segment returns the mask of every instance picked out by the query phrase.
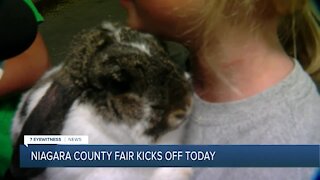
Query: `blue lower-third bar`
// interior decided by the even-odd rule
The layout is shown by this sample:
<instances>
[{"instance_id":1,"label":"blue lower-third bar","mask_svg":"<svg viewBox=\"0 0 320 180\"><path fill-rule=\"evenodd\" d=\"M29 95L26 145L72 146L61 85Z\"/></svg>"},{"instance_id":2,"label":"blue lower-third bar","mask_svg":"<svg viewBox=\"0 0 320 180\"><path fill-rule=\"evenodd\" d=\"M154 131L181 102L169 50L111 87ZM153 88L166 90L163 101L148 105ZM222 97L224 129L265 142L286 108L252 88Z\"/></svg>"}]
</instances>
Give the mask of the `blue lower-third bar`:
<instances>
[{"instance_id":1,"label":"blue lower-third bar","mask_svg":"<svg viewBox=\"0 0 320 180\"><path fill-rule=\"evenodd\" d=\"M39 167L320 167L319 150L320 145L30 145L27 147L20 144L20 166L24 168Z\"/></svg>"}]
</instances>

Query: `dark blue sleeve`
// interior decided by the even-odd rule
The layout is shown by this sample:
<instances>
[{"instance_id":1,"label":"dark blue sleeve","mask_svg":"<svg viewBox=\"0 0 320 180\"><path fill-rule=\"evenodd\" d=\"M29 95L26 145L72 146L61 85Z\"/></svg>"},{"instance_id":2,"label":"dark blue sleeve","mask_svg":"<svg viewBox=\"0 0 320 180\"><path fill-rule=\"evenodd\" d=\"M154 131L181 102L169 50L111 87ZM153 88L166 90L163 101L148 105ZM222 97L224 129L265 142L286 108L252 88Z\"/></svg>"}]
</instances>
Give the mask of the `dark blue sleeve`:
<instances>
[{"instance_id":1,"label":"dark blue sleeve","mask_svg":"<svg viewBox=\"0 0 320 180\"><path fill-rule=\"evenodd\" d=\"M0 7L0 61L13 57L21 53L27 49L31 45L34 40L36 36L37 30L37 22L33 12L25 2L21 0L1 0Z\"/></svg>"}]
</instances>

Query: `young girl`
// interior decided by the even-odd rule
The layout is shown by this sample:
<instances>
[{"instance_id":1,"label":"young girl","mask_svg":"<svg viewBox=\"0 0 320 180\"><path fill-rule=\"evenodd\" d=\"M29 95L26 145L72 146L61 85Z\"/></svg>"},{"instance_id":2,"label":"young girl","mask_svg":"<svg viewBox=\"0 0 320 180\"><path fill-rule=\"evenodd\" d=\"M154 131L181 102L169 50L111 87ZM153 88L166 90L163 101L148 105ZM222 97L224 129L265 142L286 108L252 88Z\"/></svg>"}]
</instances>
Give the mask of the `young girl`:
<instances>
[{"instance_id":1,"label":"young girl","mask_svg":"<svg viewBox=\"0 0 320 180\"><path fill-rule=\"evenodd\" d=\"M214 0L121 0L121 4L125 7L128 13L128 24L135 29L150 32L159 36L183 43L192 53L191 65L194 89L194 108L185 138L185 143L196 144L320 144L320 98L313 80L319 80L320 64L320 33L313 7L309 0L288 0L284 1L272 0L226 0L222 1ZM196 169L193 179L282 179L311 179L315 171L311 168L215 168L207 169Z\"/></svg>"}]
</instances>

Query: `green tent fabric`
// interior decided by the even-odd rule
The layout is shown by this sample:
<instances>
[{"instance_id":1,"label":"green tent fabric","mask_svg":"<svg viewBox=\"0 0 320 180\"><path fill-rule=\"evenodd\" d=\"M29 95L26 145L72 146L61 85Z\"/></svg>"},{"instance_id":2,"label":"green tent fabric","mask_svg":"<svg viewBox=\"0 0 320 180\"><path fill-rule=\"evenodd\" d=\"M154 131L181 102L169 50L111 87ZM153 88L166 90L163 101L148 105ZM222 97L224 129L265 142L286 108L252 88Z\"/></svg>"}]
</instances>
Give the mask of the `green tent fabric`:
<instances>
[{"instance_id":1,"label":"green tent fabric","mask_svg":"<svg viewBox=\"0 0 320 180\"><path fill-rule=\"evenodd\" d=\"M11 122L17 107L20 97L20 95L16 95L14 96L7 97L5 98L1 97L0 100L0 142L1 146L0 151L0 179L4 174L9 165L11 159L12 149L10 133L11 126ZM24 0L24 1L32 10L38 23L41 23L43 20L43 18L34 5L31 0Z\"/></svg>"}]
</instances>

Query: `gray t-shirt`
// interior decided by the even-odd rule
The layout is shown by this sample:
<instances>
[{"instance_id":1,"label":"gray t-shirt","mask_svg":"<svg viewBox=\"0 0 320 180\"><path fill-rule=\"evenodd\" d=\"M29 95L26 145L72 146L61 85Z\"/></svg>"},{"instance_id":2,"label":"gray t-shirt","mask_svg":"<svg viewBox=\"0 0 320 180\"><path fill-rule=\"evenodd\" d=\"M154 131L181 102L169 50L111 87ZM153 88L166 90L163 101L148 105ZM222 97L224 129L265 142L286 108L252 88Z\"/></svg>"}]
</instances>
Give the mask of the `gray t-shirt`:
<instances>
[{"instance_id":1,"label":"gray t-shirt","mask_svg":"<svg viewBox=\"0 0 320 180\"><path fill-rule=\"evenodd\" d=\"M292 72L281 82L259 94L246 99L232 102L222 103L210 103L200 99L196 94L194 97L194 108L187 126L187 133L185 143L190 144L320 144L320 97L314 83L308 75L304 71L299 63L295 60L295 66ZM251 180L305 180L312 179L315 173L315 168L200 168L195 170L194 179L199 180L236 180L240 179Z\"/></svg>"}]
</instances>

